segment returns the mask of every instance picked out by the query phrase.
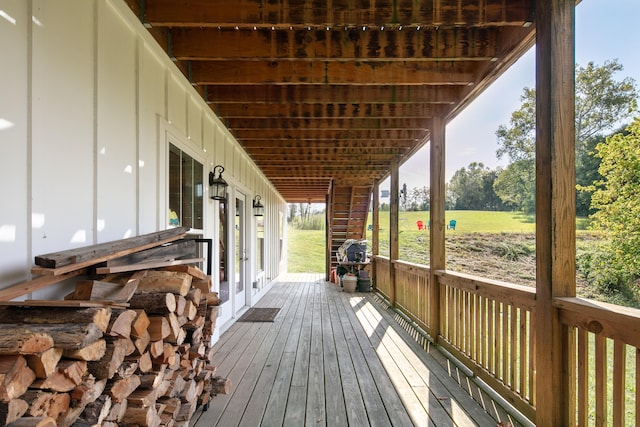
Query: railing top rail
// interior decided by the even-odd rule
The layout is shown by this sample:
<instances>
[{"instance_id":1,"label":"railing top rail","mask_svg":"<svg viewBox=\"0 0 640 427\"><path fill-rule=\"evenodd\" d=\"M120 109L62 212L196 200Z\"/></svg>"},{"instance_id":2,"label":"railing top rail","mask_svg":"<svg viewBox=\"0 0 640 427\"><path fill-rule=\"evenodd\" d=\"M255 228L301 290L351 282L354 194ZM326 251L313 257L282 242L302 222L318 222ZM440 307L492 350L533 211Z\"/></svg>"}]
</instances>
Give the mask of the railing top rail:
<instances>
[{"instance_id":1,"label":"railing top rail","mask_svg":"<svg viewBox=\"0 0 640 427\"><path fill-rule=\"evenodd\" d=\"M458 288L496 301L519 306L528 310L535 310L536 291L535 288L474 276L469 274L444 270L438 270L434 272L438 279L439 283L452 287Z\"/></svg>"},{"instance_id":2,"label":"railing top rail","mask_svg":"<svg viewBox=\"0 0 640 427\"><path fill-rule=\"evenodd\" d=\"M581 328L593 333L598 334L614 339L620 340L627 344L640 348L640 310L633 308L577 297L555 297L554 306L560 310L560 319L562 323Z\"/></svg>"}]
</instances>

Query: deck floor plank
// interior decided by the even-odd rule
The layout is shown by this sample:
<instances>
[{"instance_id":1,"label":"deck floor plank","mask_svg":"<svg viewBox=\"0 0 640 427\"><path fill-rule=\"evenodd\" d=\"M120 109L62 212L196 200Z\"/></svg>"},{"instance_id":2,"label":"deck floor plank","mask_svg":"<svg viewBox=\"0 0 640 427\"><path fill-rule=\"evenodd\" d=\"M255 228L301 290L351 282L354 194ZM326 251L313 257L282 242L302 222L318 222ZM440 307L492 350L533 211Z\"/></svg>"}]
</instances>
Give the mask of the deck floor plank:
<instances>
[{"instance_id":1,"label":"deck floor plank","mask_svg":"<svg viewBox=\"0 0 640 427\"><path fill-rule=\"evenodd\" d=\"M281 307L275 322L237 322L224 332L215 346L214 363L217 367L216 375L231 379L232 393L214 397L207 411L197 413L191 425L195 427L234 426L403 426L449 426L496 425L495 421L450 378L440 363L420 347L395 321L391 313L375 301L371 294L347 294L334 284L324 282L320 275L291 275L291 279L283 280L274 286L256 306L261 307Z\"/></svg>"},{"instance_id":2,"label":"deck floor plank","mask_svg":"<svg viewBox=\"0 0 640 427\"><path fill-rule=\"evenodd\" d=\"M280 320L281 325L271 347L259 378L254 387L250 402L248 403L245 411L239 426L253 427L261 424L272 391L276 389L276 377L283 354L286 343L293 326L296 312L301 306L295 303L304 299L304 293L308 288L305 286L300 285L292 287L289 293L290 297L286 304L281 307Z\"/></svg>"}]
</instances>

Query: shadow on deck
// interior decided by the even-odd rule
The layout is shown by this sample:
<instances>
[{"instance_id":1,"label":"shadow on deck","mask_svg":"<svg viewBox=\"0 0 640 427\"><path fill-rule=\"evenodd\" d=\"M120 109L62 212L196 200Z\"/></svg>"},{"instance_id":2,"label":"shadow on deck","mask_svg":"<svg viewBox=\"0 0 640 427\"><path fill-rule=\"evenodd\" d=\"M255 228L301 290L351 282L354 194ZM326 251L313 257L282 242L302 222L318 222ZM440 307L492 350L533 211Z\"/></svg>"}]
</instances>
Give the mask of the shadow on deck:
<instances>
[{"instance_id":1,"label":"shadow on deck","mask_svg":"<svg viewBox=\"0 0 640 427\"><path fill-rule=\"evenodd\" d=\"M215 396L206 412L197 412L194 427L233 426L325 425L330 426L423 426L492 426L517 424L435 349L424 350L394 319L393 314L370 293L344 293L338 285L324 281L321 275L289 275L280 282L259 302L258 307L277 307L281 309L274 322L253 323L237 322L223 334L215 347L214 364L217 368L216 375L229 378L233 384L231 394Z\"/></svg>"}]
</instances>

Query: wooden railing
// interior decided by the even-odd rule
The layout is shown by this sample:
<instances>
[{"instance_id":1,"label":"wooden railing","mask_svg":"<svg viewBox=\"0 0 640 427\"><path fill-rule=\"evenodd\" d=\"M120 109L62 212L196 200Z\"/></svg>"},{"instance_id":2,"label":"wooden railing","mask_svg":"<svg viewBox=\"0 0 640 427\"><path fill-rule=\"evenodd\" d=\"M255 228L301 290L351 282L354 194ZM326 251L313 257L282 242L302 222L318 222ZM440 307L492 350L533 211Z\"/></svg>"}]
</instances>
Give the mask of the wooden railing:
<instances>
[{"instance_id":1,"label":"wooden railing","mask_svg":"<svg viewBox=\"0 0 640 427\"><path fill-rule=\"evenodd\" d=\"M440 304L435 308L429 301L429 267L398 261L394 261L395 308L402 312L428 333L441 345L528 418L534 422L536 409L536 368L535 351L536 297L535 288L511 284L448 271L436 271L437 284L440 288ZM560 321L567 329L567 377L576 380L567 385L572 402L567 402L569 425L610 425L619 426L640 424L640 376L635 374L640 371L640 310L578 298L554 298ZM388 258L376 257L374 268L377 290L388 298L391 291L391 262ZM429 311L439 309L440 331L435 338L428 324Z\"/></svg>"},{"instance_id":2,"label":"wooden railing","mask_svg":"<svg viewBox=\"0 0 640 427\"><path fill-rule=\"evenodd\" d=\"M445 271L436 271L440 288L440 335L437 342L448 350L528 418L532 419L535 415L535 377L534 339L535 315L535 289L476 277L464 274Z\"/></svg>"},{"instance_id":3,"label":"wooden railing","mask_svg":"<svg viewBox=\"0 0 640 427\"><path fill-rule=\"evenodd\" d=\"M376 291L383 295L388 300L391 294L391 264L388 257L376 256L373 261L373 267L374 271L373 276L373 283Z\"/></svg>"},{"instance_id":4,"label":"wooden railing","mask_svg":"<svg viewBox=\"0 0 640 427\"><path fill-rule=\"evenodd\" d=\"M616 426L635 425L640 424L640 401L638 393L640 387L640 310L579 298L555 298L554 305L559 311L561 322L569 328L569 348L575 349L574 356L569 359L570 367L574 372L575 384L570 385L574 389L575 401L571 415L577 418L570 423L576 425Z\"/></svg>"}]
</instances>

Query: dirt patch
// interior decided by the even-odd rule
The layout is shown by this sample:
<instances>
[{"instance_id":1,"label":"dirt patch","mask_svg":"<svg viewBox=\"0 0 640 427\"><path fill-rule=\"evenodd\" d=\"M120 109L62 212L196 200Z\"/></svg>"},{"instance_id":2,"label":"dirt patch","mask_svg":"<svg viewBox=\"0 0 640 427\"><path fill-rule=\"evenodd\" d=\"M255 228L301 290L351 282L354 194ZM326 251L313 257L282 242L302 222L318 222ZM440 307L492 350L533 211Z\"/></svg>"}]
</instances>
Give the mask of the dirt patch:
<instances>
[{"instance_id":1,"label":"dirt patch","mask_svg":"<svg viewBox=\"0 0 640 427\"><path fill-rule=\"evenodd\" d=\"M536 258L535 233L448 233L446 237L446 257L447 269L511 283L529 286L535 286L536 274ZM412 262L423 264L428 264L429 255L428 238L424 234L402 233L400 247L400 258ZM578 249L599 241L597 234L579 233L576 242ZM578 271L576 280L578 289L587 287L587 283Z\"/></svg>"}]
</instances>

